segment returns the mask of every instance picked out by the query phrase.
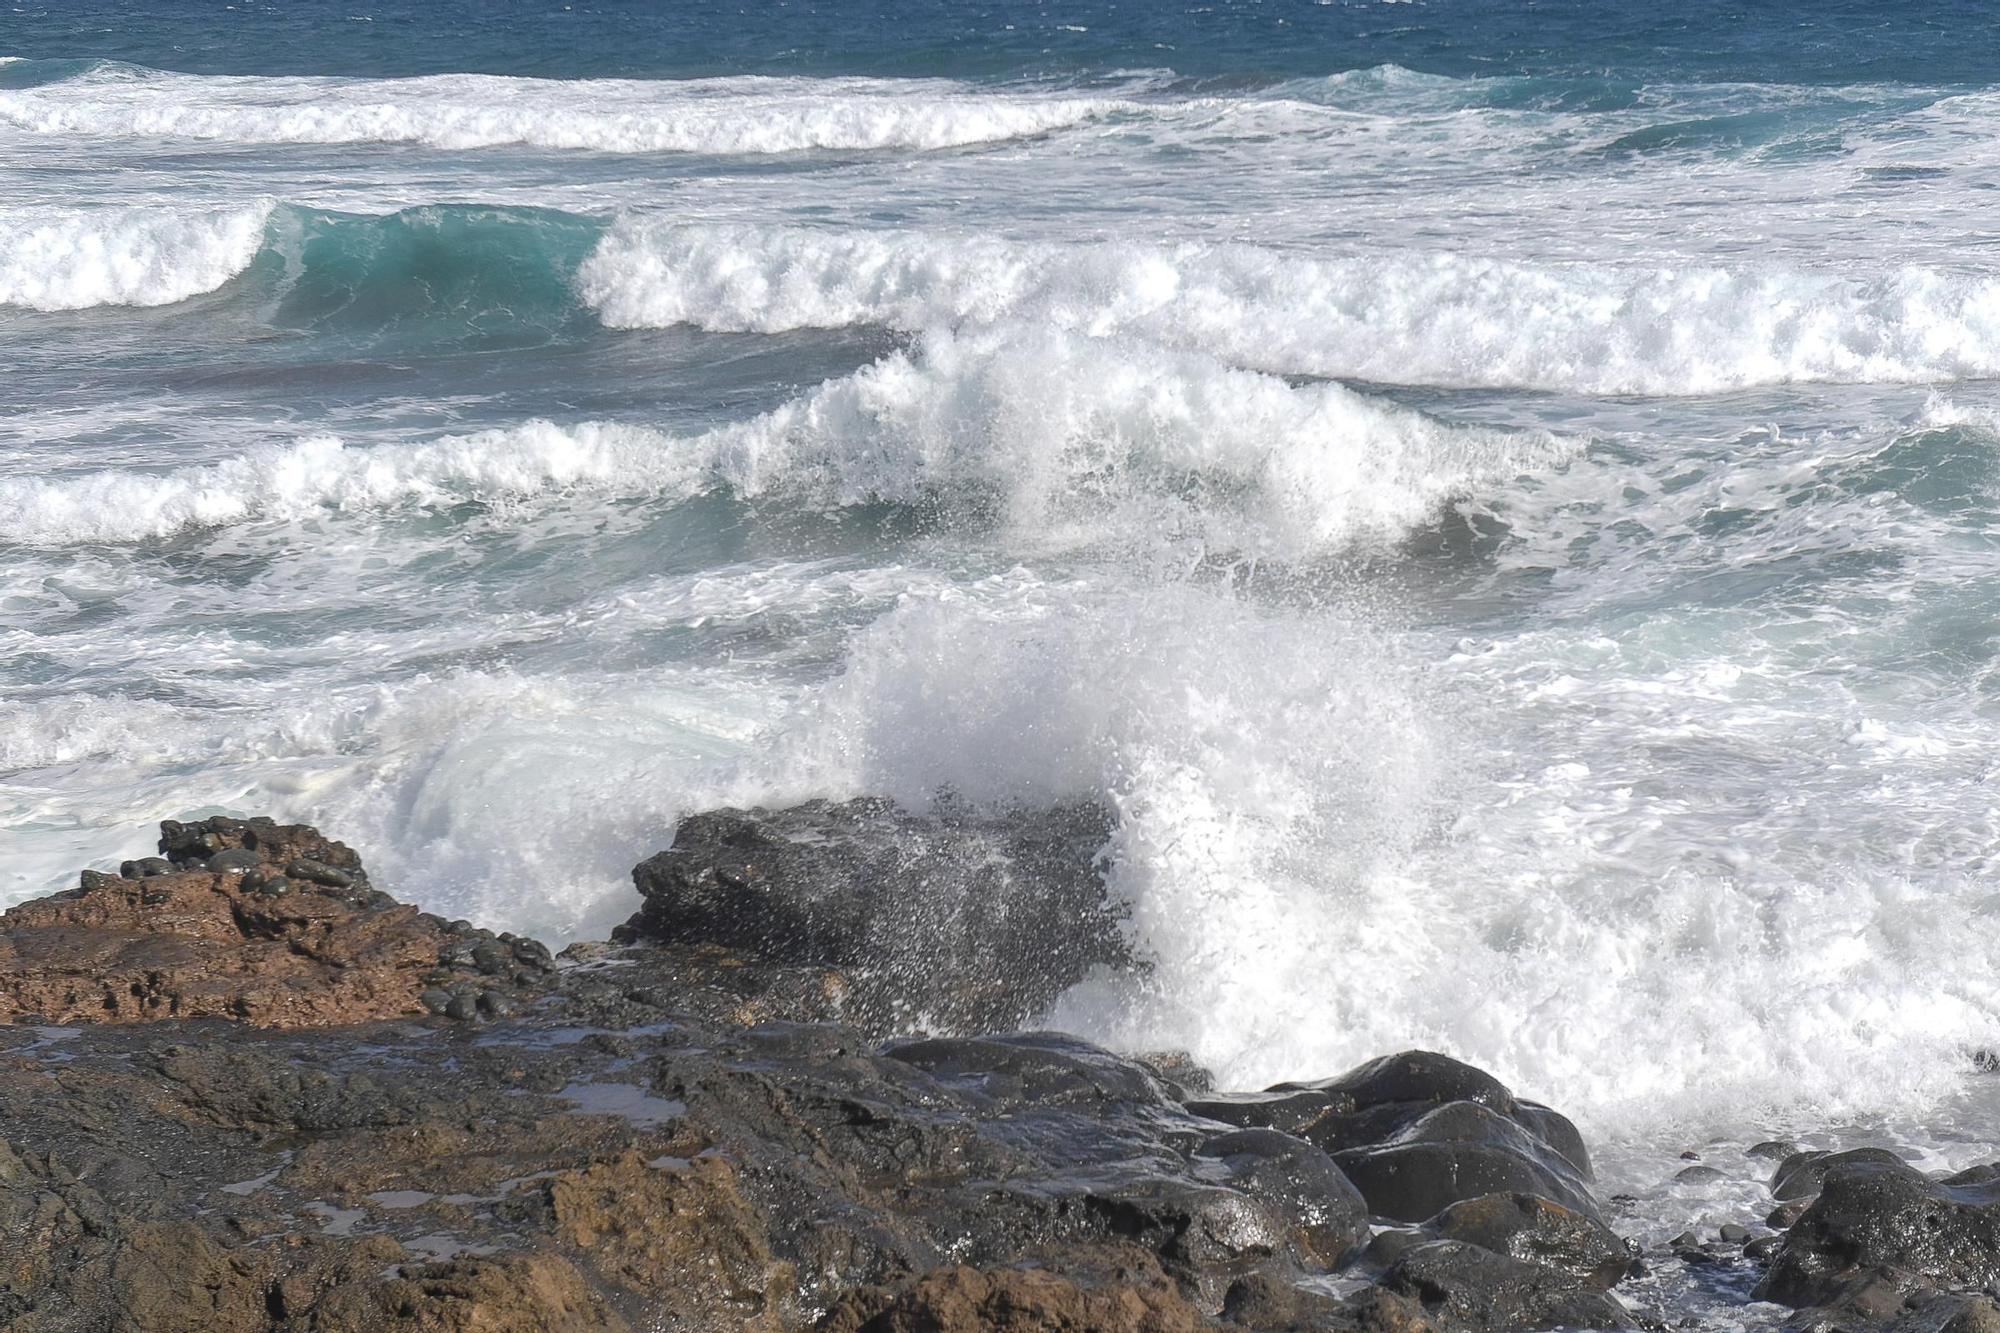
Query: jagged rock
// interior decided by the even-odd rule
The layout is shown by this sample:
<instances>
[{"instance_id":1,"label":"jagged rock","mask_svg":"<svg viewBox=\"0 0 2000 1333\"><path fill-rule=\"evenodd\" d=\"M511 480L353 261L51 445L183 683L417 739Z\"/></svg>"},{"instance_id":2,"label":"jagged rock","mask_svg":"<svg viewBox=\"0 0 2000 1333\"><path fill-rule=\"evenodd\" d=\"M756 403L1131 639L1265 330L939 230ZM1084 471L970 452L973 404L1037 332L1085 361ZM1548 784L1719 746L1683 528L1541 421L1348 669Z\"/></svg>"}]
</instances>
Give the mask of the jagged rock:
<instances>
[{"instance_id":1,"label":"jagged rock","mask_svg":"<svg viewBox=\"0 0 2000 1333\"><path fill-rule=\"evenodd\" d=\"M854 999L926 1017L937 1026L960 1031L1008 1029L1034 1016L1095 967L1131 963L1094 863L1109 834L1107 816L1096 806L1078 805L1016 815L916 814L877 798L838 803L815 801L786 810L720 811L683 820L671 847L637 866L633 879L645 903L616 938L721 947L767 962L851 972L859 993Z\"/></svg>"},{"instance_id":2,"label":"jagged rock","mask_svg":"<svg viewBox=\"0 0 2000 1333\"><path fill-rule=\"evenodd\" d=\"M352 853L305 827L225 820L167 827L167 872L113 877L5 917L7 958L50 957L61 931L170 959L179 1004L141 1005L76 1030L0 1025L0 1325L38 1331L104 1327L454 1330L797 1329L824 1314L828 1328L1192 1329L1231 1309L1245 1326L1412 1333L1619 1317L1603 1294L1617 1240L1560 1192L1588 1193L1584 1151L1565 1121L1466 1065L1420 1051L1373 1062L1341 1078L1251 1097L1189 1096L1199 1081L1055 1032L878 1041L881 1025L822 1021L849 1010L846 972L690 942L571 950L559 966L537 944L414 913L373 889ZM1406 1181L1357 1191L1340 1158L1441 1148L1474 1179L1484 1152L1553 1192L1458 1202L1358 1266L1369 1210L1419 1192ZM381 960L382 1012L332 1006L347 973ZM1362 1281L1382 1268L1382 1284L1338 1298L1321 1283ZM259 977L297 1004L248 1003ZM275 900L243 887L282 877L291 889ZM435 1016L437 1009L483 1022L475 1034ZM395 923L378 954L356 946ZM56 973L28 970L30 991Z\"/></svg>"},{"instance_id":3,"label":"jagged rock","mask_svg":"<svg viewBox=\"0 0 2000 1333\"><path fill-rule=\"evenodd\" d=\"M845 1296L817 1326L826 1333L1025 1333L1192 1333L1207 1323L1170 1285L1153 1273L1151 1281L1126 1281L1087 1287L1068 1277L1040 1270L983 1270L960 1266L932 1271L896 1289L873 1288Z\"/></svg>"},{"instance_id":4,"label":"jagged rock","mask_svg":"<svg viewBox=\"0 0 2000 1333\"><path fill-rule=\"evenodd\" d=\"M425 1012L421 996L441 956L469 935L371 889L357 854L308 826L219 817L193 824L163 822L160 846L169 868L128 877L87 873L80 889L20 905L0 916L0 1021L33 1015L54 1023L122 1022L166 1018L227 1017L271 1027L322 1026ZM318 882L288 880L279 870L307 859L324 872Z\"/></svg>"},{"instance_id":5,"label":"jagged rock","mask_svg":"<svg viewBox=\"0 0 2000 1333\"><path fill-rule=\"evenodd\" d=\"M1818 1162L1821 1177L1818 1197L1790 1228L1758 1291L1760 1297L1796 1307L1830 1307L1880 1321L1897 1315L1908 1297L1949 1293L1978 1294L2000 1279L2000 1164L1977 1167L1943 1179L1931 1179L1889 1152L1854 1152Z\"/></svg>"}]
</instances>

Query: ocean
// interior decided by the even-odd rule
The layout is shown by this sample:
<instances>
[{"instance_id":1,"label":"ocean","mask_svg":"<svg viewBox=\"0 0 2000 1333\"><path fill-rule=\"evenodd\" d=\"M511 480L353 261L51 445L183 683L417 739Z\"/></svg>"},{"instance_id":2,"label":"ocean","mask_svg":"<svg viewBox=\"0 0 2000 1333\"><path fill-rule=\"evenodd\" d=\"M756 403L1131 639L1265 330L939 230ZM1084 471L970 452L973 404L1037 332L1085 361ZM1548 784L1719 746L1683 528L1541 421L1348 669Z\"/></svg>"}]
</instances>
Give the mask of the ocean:
<instances>
[{"instance_id":1,"label":"ocean","mask_svg":"<svg viewBox=\"0 0 2000 1333\"><path fill-rule=\"evenodd\" d=\"M512 4L455 0L133 5L15 2L0 23L0 907L149 850L148 822L220 812L309 820L354 844L399 898L555 943L601 935L635 907L628 870L695 810L865 793L1001 807L1094 797L1117 815L1106 871L1152 973L1074 991L1049 1022L1125 1049L1186 1048L1233 1087L1322 1075L1413 1044L1453 1052L1580 1119L1624 1189L1687 1200L1673 1153L1783 1134L1902 1143L1944 1165L1991 1156L2000 1095L1971 1065L2000 1035L2000 279L1991 206L2000 182L2000 72L1990 11L1975 4L1502 2Z\"/></svg>"}]
</instances>

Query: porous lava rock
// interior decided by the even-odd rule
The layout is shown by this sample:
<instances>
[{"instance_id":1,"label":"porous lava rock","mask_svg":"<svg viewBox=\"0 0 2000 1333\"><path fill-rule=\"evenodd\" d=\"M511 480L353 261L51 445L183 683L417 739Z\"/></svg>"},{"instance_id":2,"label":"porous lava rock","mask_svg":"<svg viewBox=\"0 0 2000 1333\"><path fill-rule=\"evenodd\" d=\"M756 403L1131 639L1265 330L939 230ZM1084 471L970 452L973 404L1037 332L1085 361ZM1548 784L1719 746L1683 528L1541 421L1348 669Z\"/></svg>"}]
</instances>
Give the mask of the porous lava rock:
<instances>
[{"instance_id":1,"label":"porous lava rock","mask_svg":"<svg viewBox=\"0 0 2000 1333\"><path fill-rule=\"evenodd\" d=\"M37 1019L58 1024L225 1016L269 1027L329 1026L424 1012L426 991L472 1012L489 991L488 1010L514 1003L497 997L508 988L531 990L550 966L548 951L531 941L512 942L420 912L372 888L356 853L308 826L218 817L194 823L163 822L159 857L125 863L116 875L86 870L74 891L24 903L0 916L0 1020Z\"/></svg>"}]
</instances>

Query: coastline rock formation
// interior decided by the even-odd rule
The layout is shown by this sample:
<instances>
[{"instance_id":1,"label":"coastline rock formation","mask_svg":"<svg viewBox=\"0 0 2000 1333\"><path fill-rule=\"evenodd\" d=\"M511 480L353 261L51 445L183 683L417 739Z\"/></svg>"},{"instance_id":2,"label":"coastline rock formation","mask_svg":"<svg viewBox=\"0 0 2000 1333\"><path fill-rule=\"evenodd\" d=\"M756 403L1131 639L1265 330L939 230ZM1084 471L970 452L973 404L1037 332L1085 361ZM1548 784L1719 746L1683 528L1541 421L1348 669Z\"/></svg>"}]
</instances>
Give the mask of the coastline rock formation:
<instances>
[{"instance_id":1,"label":"coastline rock formation","mask_svg":"<svg viewBox=\"0 0 2000 1333\"><path fill-rule=\"evenodd\" d=\"M85 870L78 889L20 905L0 918L0 1022L33 1015L48 1023L139 1021L166 1018L228 1017L267 1027L317 1027L457 1008L463 1013L512 1009L515 994L532 992L554 964L542 945L444 921L375 891L354 851L306 826L218 817L191 824L163 823L159 857L125 862L117 876Z\"/></svg>"},{"instance_id":2,"label":"coastline rock formation","mask_svg":"<svg viewBox=\"0 0 2000 1333\"><path fill-rule=\"evenodd\" d=\"M782 814L727 812L697 822L638 874L652 890L626 939L564 953L417 912L374 889L354 852L306 827L221 819L163 826L162 854L0 917L0 1326L22 1330L838 1330L1369 1330L1375 1333L1654 1325L1617 1296L1639 1259L1594 1191L1589 1155L1573 1124L1469 1065L1423 1050L1380 1058L1334 1078L1246 1093L1213 1092L1185 1057L1125 1058L1061 1033L980 1031L976 1023L883 1041L901 1003L928 1015L997 1013L1002 963L1067 927L1079 943L1038 974L1037 986L1118 960L1112 916L1089 886L1088 818L1014 826L819 803ZM2000 1198L1992 1169L1934 1182L1885 1153L1788 1159L1778 1173L1795 1211L1760 1291L1826 1326L1986 1330L1997 1315L1976 1293L2000 1271ZM936 939L883 924L949 873L964 890ZM1045 920L1008 920L990 898L1001 876L1035 877Z\"/></svg>"},{"instance_id":3,"label":"coastline rock formation","mask_svg":"<svg viewBox=\"0 0 2000 1333\"><path fill-rule=\"evenodd\" d=\"M999 816L966 813L916 814L877 798L837 803L819 800L781 811L716 811L683 820L670 848L642 862L632 873L643 906L614 936L622 941L721 946L777 964L837 969L849 979L854 1001L880 1026L907 1026L912 1015L952 1030L1002 1030L1030 1020L1096 967L1131 967L1117 912L1107 903L1095 862L1110 833L1108 814L1089 803Z\"/></svg>"}]
</instances>

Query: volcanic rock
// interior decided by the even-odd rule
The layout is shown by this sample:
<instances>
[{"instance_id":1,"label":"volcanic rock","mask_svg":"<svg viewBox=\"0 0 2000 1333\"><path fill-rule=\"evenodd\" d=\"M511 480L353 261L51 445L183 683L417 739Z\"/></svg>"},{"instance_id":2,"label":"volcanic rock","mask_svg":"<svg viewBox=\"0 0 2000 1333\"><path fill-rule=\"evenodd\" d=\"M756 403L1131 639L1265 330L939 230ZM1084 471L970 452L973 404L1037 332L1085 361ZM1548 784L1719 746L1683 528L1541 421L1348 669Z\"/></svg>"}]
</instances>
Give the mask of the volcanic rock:
<instances>
[{"instance_id":1,"label":"volcanic rock","mask_svg":"<svg viewBox=\"0 0 2000 1333\"><path fill-rule=\"evenodd\" d=\"M1828 1307L1883 1321L1902 1313L1909 1301L1944 1294L1978 1295L2000 1280L2000 1162L1936 1180L1922 1173L1890 1152L1874 1150L1838 1154L1814 1164L1820 1176L1818 1197L1791 1226L1758 1291L1760 1297L1796 1307Z\"/></svg>"},{"instance_id":2,"label":"volcanic rock","mask_svg":"<svg viewBox=\"0 0 2000 1333\"><path fill-rule=\"evenodd\" d=\"M798 947L787 961L724 943L759 939L753 922L723 916L713 939L548 951L402 908L373 888L352 852L304 827L226 820L165 827L166 872L110 877L0 917L8 1014L0 1038L0 1325L30 1333L87 1328L332 1330L917 1329L1182 1330L1224 1324L1427 1333L1625 1320L1608 1295L1620 1244L1596 1220L1582 1147L1566 1121L1448 1057L1413 1051L1336 1078L1250 1096L1191 1095L1199 1070L1155 1057L1174 1077L1070 1036L1040 1031L880 1041L893 1012L854 1004L887 954ZM1443 1177L1352 1180L1341 1159L1415 1148L1456 1153L1473 1185L1490 1157L1549 1190L1461 1200ZM1397 1216L1422 1194L1447 1200L1393 1251L1369 1246L1370 1212ZM950 976L903 976L909 994L954 995ZM152 1003L127 1002L122 987L144 958ZM292 887L274 900L244 888L276 877ZM838 970L817 956L868 959Z\"/></svg>"},{"instance_id":3,"label":"volcanic rock","mask_svg":"<svg viewBox=\"0 0 2000 1333\"><path fill-rule=\"evenodd\" d=\"M159 1018L230 1017L269 1027L326 1026L424 1012L421 996L444 954L486 933L455 928L371 889L356 853L307 826L219 817L193 824L163 822L160 846L168 866L164 873L130 862L133 878L86 871L79 889L17 906L0 917L0 1021L34 1016L48 1023L119 1022ZM296 893L281 870L302 860L320 868L320 881L299 880Z\"/></svg>"},{"instance_id":4,"label":"volcanic rock","mask_svg":"<svg viewBox=\"0 0 2000 1333\"><path fill-rule=\"evenodd\" d=\"M880 997L878 1003L954 1031L1010 1028L1041 1012L1093 968L1132 963L1095 866L1110 827L1100 807L1079 805L1022 814L914 813L872 797L839 803L813 801L787 810L718 811L683 820L669 849L642 862L633 873L644 906L615 936L620 940L718 946L765 962L842 971Z\"/></svg>"}]
</instances>

